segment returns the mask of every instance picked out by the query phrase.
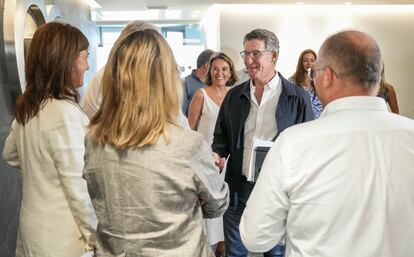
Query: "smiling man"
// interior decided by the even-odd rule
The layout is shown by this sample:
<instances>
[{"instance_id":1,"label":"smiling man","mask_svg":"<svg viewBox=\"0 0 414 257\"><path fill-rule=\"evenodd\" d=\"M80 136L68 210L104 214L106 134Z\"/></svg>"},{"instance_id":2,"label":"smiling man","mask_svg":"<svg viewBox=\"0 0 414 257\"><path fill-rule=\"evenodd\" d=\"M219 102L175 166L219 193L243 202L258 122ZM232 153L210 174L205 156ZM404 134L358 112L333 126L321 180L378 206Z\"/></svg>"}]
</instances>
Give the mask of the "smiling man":
<instances>
[{"instance_id":1,"label":"smiling man","mask_svg":"<svg viewBox=\"0 0 414 257\"><path fill-rule=\"evenodd\" d=\"M380 81L381 66L381 54L378 44L370 35L357 31L344 31L331 36L322 45L312 75L318 95L325 109L317 120L290 128L283 132L267 155L260 176L248 202L239 227L243 241L250 251L264 251L270 249L286 235L286 257L347 257L351 256L366 257L414 257L412 243L414 235L414 121L389 112L384 100L375 94Z\"/></svg>"},{"instance_id":2,"label":"smiling man","mask_svg":"<svg viewBox=\"0 0 414 257\"><path fill-rule=\"evenodd\" d=\"M251 79L232 89L228 92L221 106L217 120L212 147L216 164L223 165L223 158L229 157L227 166L225 179L229 186L231 195L231 203L223 218L226 249L226 257L245 257L248 253L240 238L239 229L240 219L247 201L254 186L253 182L247 181L249 160L253 139L273 140L287 127L313 119L313 114L308 94L302 89L292 84L276 71L276 64L279 53L279 40L273 32L263 29L255 29L244 36L244 50L240 53L243 59L248 73ZM283 256L284 248L275 244L275 248L264 254L265 257L272 256Z\"/></svg>"}]
</instances>

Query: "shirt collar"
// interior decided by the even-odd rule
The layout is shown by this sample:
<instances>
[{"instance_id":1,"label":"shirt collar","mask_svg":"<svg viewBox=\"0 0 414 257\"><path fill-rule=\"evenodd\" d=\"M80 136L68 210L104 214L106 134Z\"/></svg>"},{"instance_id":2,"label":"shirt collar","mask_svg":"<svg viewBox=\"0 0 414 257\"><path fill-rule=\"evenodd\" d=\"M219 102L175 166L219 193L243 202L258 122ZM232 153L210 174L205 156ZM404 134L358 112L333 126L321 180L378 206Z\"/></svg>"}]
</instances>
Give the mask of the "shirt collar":
<instances>
[{"instance_id":1,"label":"shirt collar","mask_svg":"<svg viewBox=\"0 0 414 257\"><path fill-rule=\"evenodd\" d=\"M388 112L388 109L384 99L374 96L348 96L350 97L345 97L337 99L329 103L324 109L320 117L327 116L338 111L349 110L362 110L383 111Z\"/></svg>"},{"instance_id":2,"label":"shirt collar","mask_svg":"<svg viewBox=\"0 0 414 257\"><path fill-rule=\"evenodd\" d=\"M274 77L266 84L265 85L265 90L268 89L272 90L271 91L275 90L278 86L280 81L279 73L277 72L276 72ZM253 85L253 81L254 80L250 79L250 90L253 94L255 91L255 86Z\"/></svg>"}]
</instances>

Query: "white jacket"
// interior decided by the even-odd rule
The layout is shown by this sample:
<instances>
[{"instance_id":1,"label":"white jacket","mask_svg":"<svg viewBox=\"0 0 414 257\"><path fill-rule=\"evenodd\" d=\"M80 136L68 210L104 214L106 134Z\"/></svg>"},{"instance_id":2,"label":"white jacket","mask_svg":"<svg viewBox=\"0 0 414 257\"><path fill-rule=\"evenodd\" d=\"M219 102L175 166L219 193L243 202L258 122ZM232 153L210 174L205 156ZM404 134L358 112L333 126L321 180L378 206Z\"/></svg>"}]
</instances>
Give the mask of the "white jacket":
<instances>
[{"instance_id":1,"label":"white jacket","mask_svg":"<svg viewBox=\"0 0 414 257\"><path fill-rule=\"evenodd\" d=\"M6 140L3 152L3 158L9 165L20 168L22 176L22 201L20 214L16 256L68 257L75 256L81 256L87 249L96 244L95 232L97 221L87 190L87 186L82 176L82 172L84 164L84 139L85 131L88 120L77 104L64 100L47 100L44 106L35 117L32 118L23 126L14 120L12 130Z\"/></svg>"}]
</instances>

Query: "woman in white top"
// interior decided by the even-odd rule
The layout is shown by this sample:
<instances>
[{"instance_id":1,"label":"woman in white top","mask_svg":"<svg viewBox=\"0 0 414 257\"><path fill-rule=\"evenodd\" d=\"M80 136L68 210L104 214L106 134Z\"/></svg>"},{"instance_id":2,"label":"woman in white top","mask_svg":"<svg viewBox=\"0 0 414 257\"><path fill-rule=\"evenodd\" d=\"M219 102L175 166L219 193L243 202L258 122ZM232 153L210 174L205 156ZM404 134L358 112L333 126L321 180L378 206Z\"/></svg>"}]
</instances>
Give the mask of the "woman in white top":
<instances>
[{"instance_id":1,"label":"woman in white top","mask_svg":"<svg viewBox=\"0 0 414 257\"><path fill-rule=\"evenodd\" d=\"M211 146L213 139L213 135L219 110L229 87L233 85L238 79L235 71L233 62L226 54L219 52L212 56L209 62L209 69L206 78L206 82L207 86L197 90L190 104L189 109L188 121L191 128L203 134L207 143ZM204 219L207 233L211 246L215 249L219 243L224 241L223 226L222 217L212 219ZM218 248L222 248L223 243L222 242ZM222 255L224 256L224 251Z\"/></svg>"},{"instance_id":2,"label":"woman in white top","mask_svg":"<svg viewBox=\"0 0 414 257\"><path fill-rule=\"evenodd\" d=\"M83 84L83 76L88 67L88 40L78 29L68 24L52 22L39 27L33 37L26 62L25 72L27 83L25 92L17 98L15 119L10 134L6 140L2 156L9 165L20 168L22 176L22 196L16 253L16 257L78 257L95 247L96 241L95 231L97 222L85 182L82 177L82 171L84 164L84 136L88 120L78 105L78 87Z\"/></svg>"}]
</instances>

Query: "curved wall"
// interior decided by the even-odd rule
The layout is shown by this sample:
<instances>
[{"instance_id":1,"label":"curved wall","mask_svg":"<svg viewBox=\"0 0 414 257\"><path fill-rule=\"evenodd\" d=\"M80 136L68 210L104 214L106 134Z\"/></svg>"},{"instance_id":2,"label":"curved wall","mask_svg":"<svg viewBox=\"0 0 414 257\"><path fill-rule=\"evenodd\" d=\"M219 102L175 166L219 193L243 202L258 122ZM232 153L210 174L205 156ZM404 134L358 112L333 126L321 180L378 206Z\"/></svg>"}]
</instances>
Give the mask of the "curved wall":
<instances>
[{"instance_id":1,"label":"curved wall","mask_svg":"<svg viewBox=\"0 0 414 257\"><path fill-rule=\"evenodd\" d=\"M61 20L73 24L82 30L89 39L92 46L95 46L94 39L95 24L89 20L89 8L77 0L0 0L0 36L0 154L3 150L5 139L9 133L11 124L14 117L14 106L16 97L21 93L25 86L24 75L24 59L33 34L37 27L42 23L55 20ZM18 222L18 213L20 205L21 195L21 180L19 171L6 165L0 156L0 257L11 257L15 256L15 251ZM95 73L93 62L90 66L91 73Z\"/></svg>"}]
</instances>

